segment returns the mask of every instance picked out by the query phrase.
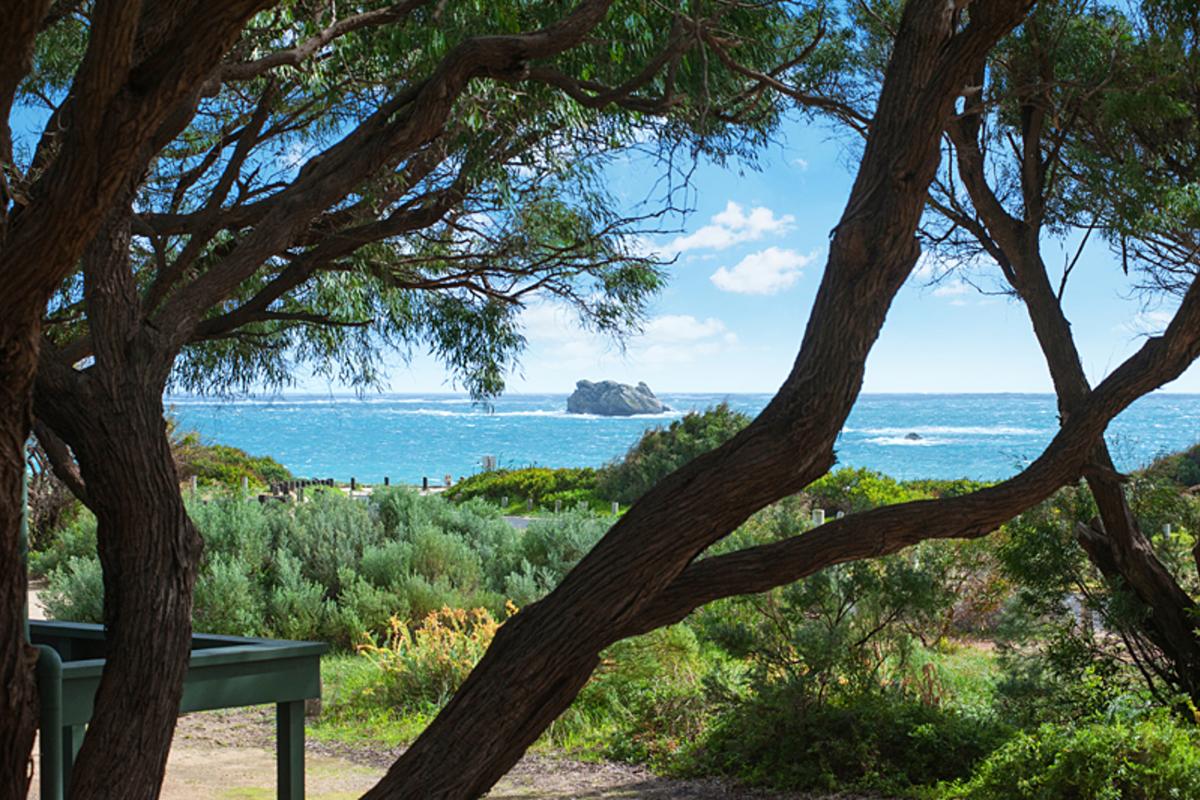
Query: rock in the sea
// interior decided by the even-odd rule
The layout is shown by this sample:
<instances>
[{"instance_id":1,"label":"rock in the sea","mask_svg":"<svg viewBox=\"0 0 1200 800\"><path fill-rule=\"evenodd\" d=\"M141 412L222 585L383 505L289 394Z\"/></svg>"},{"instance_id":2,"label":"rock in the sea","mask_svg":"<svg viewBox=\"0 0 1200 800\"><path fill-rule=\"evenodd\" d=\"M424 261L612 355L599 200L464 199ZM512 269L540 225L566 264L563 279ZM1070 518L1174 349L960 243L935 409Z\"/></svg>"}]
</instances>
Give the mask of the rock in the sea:
<instances>
[{"instance_id":1,"label":"rock in the sea","mask_svg":"<svg viewBox=\"0 0 1200 800\"><path fill-rule=\"evenodd\" d=\"M635 387L608 380L597 382L581 380L577 382L576 389L568 398L566 410L570 413L583 413L607 416L628 416L638 414L656 414L670 409L660 402L645 383L641 382Z\"/></svg>"},{"instance_id":2,"label":"rock in the sea","mask_svg":"<svg viewBox=\"0 0 1200 800\"><path fill-rule=\"evenodd\" d=\"M909 432L905 437L906 440L913 441L919 441L923 439L922 436L914 432Z\"/></svg>"}]
</instances>

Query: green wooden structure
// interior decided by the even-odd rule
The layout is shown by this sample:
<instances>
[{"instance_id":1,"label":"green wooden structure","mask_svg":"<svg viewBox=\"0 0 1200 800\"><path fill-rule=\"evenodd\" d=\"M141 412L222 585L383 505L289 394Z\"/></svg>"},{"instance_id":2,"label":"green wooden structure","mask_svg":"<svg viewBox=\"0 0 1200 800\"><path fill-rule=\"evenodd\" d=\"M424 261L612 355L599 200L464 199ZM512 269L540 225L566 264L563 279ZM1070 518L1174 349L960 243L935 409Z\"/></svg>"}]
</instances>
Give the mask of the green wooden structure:
<instances>
[{"instance_id":1,"label":"green wooden structure","mask_svg":"<svg viewBox=\"0 0 1200 800\"><path fill-rule=\"evenodd\" d=\"M270 703L277 704L277 796L282 800L301 800L304 796L304 701L320 696L320 656L328 649L324 643L286 641L198 634L193 636L193 646L180 707L180 713ZM52 621L30 621L30 639L41 651L39 661L41 800L62 800L68 789L73 761L93 709L93 701L104 664L104 631L101 625Z\"/></svg>"},{"instance_id":2,"label":"green wooden structure","mask_svg":"<svg viewBox=\"0 0 1200 800\"><path fill-rule=\"evenodd\" d=\"M179 713L271 703L276 704L277 795L280 800L304 800L304 700L320 698L320 658L329 648L323 643L194 634ZM40 800L64 800L69 785L73 763L93 710L94 698L105 662L105 632L100 624L27 620L27 637L40 650L37 673L40 708Z\"/></svg>"}]
</instances>

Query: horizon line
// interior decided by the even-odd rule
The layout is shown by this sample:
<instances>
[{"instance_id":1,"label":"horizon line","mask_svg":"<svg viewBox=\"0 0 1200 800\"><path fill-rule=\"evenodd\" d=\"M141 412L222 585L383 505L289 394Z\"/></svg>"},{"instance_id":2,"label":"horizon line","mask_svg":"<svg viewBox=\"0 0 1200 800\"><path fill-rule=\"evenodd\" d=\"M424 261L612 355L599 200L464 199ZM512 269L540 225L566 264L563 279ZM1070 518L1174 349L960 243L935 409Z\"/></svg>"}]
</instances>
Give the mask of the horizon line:
<instances>
[{"instance_id":1,"label":"horizon line","mask_svg":"<svg viewBox=\"0 0 1200 800\"><path fill-rule=\"evenodd\" d=\"M426 391L413 390L403 391L311 391L298 390L271 393L205 394L173 394L164 392L163 399L193 399L226 402L236 402L243 399L285 399L291 397L327 397L337 399L357 400L375 397L418 397L422 396L470 398L469 392L440 390ZM857 397L902 396L1022 396L1055 397L1054 391L862 391ZM698 396L774 396L778 391L678 390L659 390L655 395ZM509 397L544 396L568 396L571 391L514 391L506 392L489 399L493 401ZM1200 392L1163 389L1157 389L1141 397L1166 394L1184 397L1189 396L1200 397ZM478 402L489 402L488 398Z\"/></svg>"}]
</instances>

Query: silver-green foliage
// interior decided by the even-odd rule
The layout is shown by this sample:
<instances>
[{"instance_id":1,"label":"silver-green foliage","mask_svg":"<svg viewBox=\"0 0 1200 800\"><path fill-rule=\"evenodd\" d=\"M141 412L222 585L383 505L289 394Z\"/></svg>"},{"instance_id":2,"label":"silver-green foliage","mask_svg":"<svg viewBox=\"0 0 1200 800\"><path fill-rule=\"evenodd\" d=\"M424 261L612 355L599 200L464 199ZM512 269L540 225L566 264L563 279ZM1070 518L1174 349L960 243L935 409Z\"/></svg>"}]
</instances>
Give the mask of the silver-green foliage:
<instances>
[{"instance_id":1,"label":"silver-green foliage","mask_svg":"<svg viewBox=\"0 0 1200 800\"><path fill-rule=\"evenodd\" d=\"M387 631L392 616L411 623L440 608L486 608L502 619L506 599L529 604L548 592L603 534L611 522L580 509L538 521L528 532L518 532L484 502L454 505L438 497L423 497L404 489L378 490L368 502L352 500L337 491L311 491L305 504L261 504L236 497L191 503L189 511L206 543L196 588L194 622L199 632L328 640L346 648ZM94 521L85 513L60 546L40 558L50 569L46 604L53 617L94 622L102 621L103 581L95 549Z\"/></svg>"}]
</instances>

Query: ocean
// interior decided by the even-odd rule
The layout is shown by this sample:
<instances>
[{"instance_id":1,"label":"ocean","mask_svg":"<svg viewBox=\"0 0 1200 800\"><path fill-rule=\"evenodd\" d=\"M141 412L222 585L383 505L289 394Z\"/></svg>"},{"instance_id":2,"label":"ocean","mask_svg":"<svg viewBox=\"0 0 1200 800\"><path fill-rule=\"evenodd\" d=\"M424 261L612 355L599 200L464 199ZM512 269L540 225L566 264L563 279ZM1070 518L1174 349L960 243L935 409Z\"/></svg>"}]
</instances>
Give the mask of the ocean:
<instances>
[{"instance_id":1,"label":"ocean","mask_svg":"<svg viewBox=\"0 0 1200 800\"><path fill-rule=\"evenodd\" d=\"M600 466L624 454L647 428L666 425L685 413L722 402L753 416L771 399L768 394L662 394L659 398L673 409L665 414L617 418L567 414L565 394L509 394L482 408L463 395L388 395L366 397L298 395L230 401L170 396L166 402L184 428L198 431L204 440L236 446L256 455L272 455L300 477L379 483L387 476L395 483L419 484L424 476L435 482L479 472L485 456L494 457L499 467L548 466ZM901 478L969 478L992 481L1012 475L1040 453L1058 428L1054 396L1021 394L870 394L861 396L838 439L836 450L840 466L868 467ZM1158 393L1139 400L1110 425L1107 437L1118 469L1134 469L1163 454L1200 442L1200 395Z\"/></svg>"}]
</instances>

